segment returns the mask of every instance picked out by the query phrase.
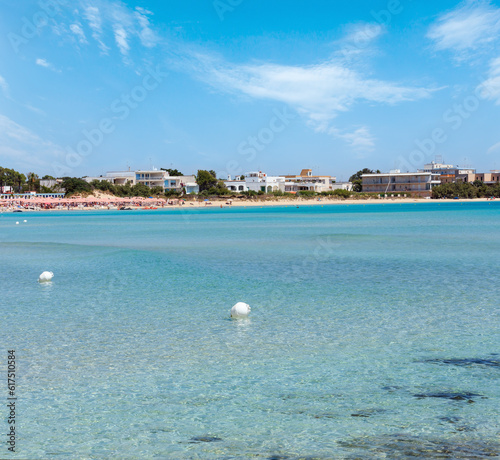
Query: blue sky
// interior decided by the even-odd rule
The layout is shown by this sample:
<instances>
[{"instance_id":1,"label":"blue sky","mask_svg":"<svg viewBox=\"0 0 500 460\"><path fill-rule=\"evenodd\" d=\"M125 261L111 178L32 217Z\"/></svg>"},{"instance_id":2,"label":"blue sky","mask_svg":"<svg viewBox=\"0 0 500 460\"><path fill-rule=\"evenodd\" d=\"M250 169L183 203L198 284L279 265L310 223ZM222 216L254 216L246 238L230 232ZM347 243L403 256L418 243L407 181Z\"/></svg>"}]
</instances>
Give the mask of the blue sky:
<instances>
[{"instance_id":1,"label":"blue sky","mask_svg":"<svg viewBox=\"0 0 500 460\"><path fill-rule=\"evenodd\" d=\"M0 166L58 176L100 175L110 170L174 167L186 173L213 168L221 177L259 169L272 174L293 174L304 168L345 179L361 168L415 170L441 154L446 163L476 167L480 172L500 168L500 2L480 1L353 0L346 2L291 0L286 1L232 0L108 1L50 0L13 2L0 0Z\"/></svg>"}]
</instances>

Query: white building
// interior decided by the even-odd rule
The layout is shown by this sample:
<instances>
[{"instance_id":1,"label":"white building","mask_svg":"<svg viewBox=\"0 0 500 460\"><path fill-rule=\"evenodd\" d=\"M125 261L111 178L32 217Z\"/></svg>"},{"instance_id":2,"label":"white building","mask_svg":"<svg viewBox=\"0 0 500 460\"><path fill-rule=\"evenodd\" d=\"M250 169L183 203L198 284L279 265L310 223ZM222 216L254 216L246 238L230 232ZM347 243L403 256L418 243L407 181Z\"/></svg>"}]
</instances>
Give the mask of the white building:
<instances>
[{"instance_id":1,"label":"white building","mask_svg":"<svg viewBox=\"0 0 500 460\"><path fill-rule=\"evenodd\" d=\"M87 182L90 183L95 180L100 181L105 181L115 185L123 185L127 184L134 185L136 184L134 171L111 171L107 172L105 176L87 176L82 178Z\"/></svg>"},{"instance_id":2,"label":"white building","mask_svg":"<svg viewBox=\"0 0 500 460\"><path fill-rule=\"evenodd\" d=\"M331 190L342 190L353 191L353 186L352 182L336 182L331 184Z\"/></svg>"},{"instance_id":3,"label":"white building","mask_svg":"<svg viewBox=\"0 0 500 460\"><path fill-rule=\"evenodd\" d=\"M432 161L431 163L427 164L425 164L422 170L419 170L419 172L436 172L440 170L445 170L454 169L454 165L439 163L441 162Z\"/></svg>"},{"instance_id":4,"label":"white building","mask_svg":"<svg viewBox=\"0 0 500 460\"><path fill-rule=\"evenodd\" d=\"M229 175L227 180L224 181L224 185L225 185L227 189L236 193L241 192L239 193L248 191L248 188L246 184L246 181L241 179L241 176L236 176L233 180L230 175Z\"/></svg>"},{"instance_id":5,"label":"white building","mask_svg":"<svg viewBox=\"0 0 500 460\"><path fill-rule=\"evenodd\" d=\"M199 188L194 175L184 176L171 176L167 175L164 182L164 191L170 191L181 192L185 189L186 194L199 193Z\"/></svg>"},{"instance_id":6,"label":"white building","mask_svg":"<svg viewBox=\"0 0 500 460\"><path fill-rule=\"evenodd\" d=\"M431 196L431 191L434 186L440 185L440 174L429 172L416 172L402 173L398 170L393 170L388 173L366 174L362 174L362 188L363 192L384 194L405 193L417 196Z\"/></svg>"},{"instance_id":7,"label":"white building","mask_svg":"<svg viewBox=\"0 0 500 460\"><path fill-rule=\"evenodd\" d=\"M199 189L196 181L196 177L192 175L188 176L170 176L167 171L154 169L152 170L126 171L113 171L107 172L105 176L88 176L83 179L90 183L94 180L105 181L115 185L124 185L128 184L132 185L141 184L151 187L160 187L165 191L172 191L181 192L185 190L187 194L198 193Z\"/></svg>"},{"instance_id":8,"label":"white building","mask_svg":"<svg viewBox=\"0 0 500 460\"><path fill-rule=\"evenodd\" d=\"M110 183L113 184L113 179L105 176L86 176L82 178L82 179L89 183L93 182L94 180L99 181L105 181Z\"/></svg>"},{"instance_id":9,"label":"white building","mask_svg":"<svg viewBox=\"0 0 500 460\"><path fill-rule=\"evenodd\" d=\"M61 187L63 180L61 179L41 179L40 182L40 187L45 187L60 191L60 192L64 192L65 190L61 188Z\"/></svg>"},{"instance_id":10,"label":"white building","mask_svg":"<svg viewBox=\"0 0 500 460\"><path fill-rule=\"evenodd\" d=\"M118 185L124 185L128 183L131 185L135 185L135 171L112 171L106 173L106 179L111 178L113 184Z\"/></svg>"},{"instance_id":11,"label":"white building","mask_svg":"<svg viewBox=\"0 0 500 460\"><path fill-rule=\"evenodd\" d=\"M253 191L257 192L261 191L265 193L271 193L275 191L285 191L285 177L279 176L270 176L260 171L256 172L251 172L245 175L245 180L246 186L249 191Z\"/></svg>"},{"instance_id":12,"label":"white building","mask_svg":"<svg viewBox=\"0 0 500 460\"><path fill-rule=\"evenodd\" d=\"M181 192L184 188L187 194L198 193L199 188L196 182L196 178L194 175L186 176L170 176L167 171L154 169L147 171L148 170L135 171L135 180L137 184L142 184L151 187L162 187L164 191L172 191Z\"/></svg>"}]
</instances>

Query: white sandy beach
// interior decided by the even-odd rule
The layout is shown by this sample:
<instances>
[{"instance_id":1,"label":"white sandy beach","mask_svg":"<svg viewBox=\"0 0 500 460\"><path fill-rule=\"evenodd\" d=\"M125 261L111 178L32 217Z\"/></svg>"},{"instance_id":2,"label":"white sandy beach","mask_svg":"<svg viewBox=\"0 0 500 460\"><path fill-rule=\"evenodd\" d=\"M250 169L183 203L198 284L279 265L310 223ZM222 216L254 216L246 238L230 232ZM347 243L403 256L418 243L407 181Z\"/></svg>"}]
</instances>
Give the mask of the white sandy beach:
<instances>
[{"instance_id":1,"label":"white sandy beach","mask_svg":"<svg viewBox=\"0 0 500 460\"><path fill-rule=\"evenodd\" d=\"M40 205L45 201L25 200L5 200L0 203L0 212L11 212L17 209L24 211L65 211L118 210L123 206L129 207L133 210L185 209L216 208L279 207L319 206L336 205L361 205L400 204L461 203L495 201L489 198L465 199L441 199L437 200L417 198L396 198L378 199L374 198L344 199L332 197L298 198L282 198L278 197L269 199L253 198L255 199L222 198L212 199L208 201L201 199L192 200L174 199L146 199L138 197L130 198L119 198L101 193L84 198L62 199L58 202L51 202L49 208Z\"/></svg>"}]
</instances>

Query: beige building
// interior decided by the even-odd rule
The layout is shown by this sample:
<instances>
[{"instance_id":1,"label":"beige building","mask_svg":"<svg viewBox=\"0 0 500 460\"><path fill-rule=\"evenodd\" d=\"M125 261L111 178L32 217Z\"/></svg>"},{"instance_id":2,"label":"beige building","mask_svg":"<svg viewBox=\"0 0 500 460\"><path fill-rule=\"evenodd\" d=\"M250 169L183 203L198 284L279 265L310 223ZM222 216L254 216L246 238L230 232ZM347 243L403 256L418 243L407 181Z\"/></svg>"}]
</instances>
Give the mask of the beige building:
<instances>
[{"instance_id":1,"label":"beige building","mask_svg":"<svg viewBox=\"0 0 500 460\"><path fill-rule=\"evenodd\" d=\"M495 184L500 183L500 171L496 170L492 170L488 173L476 173L474 178L471 182L475 180L479 180L485 184L491 185Z\"/></svg>"},{"instance_id":2,"label":"beige building","mask_svg":"<svg viewBox=\"0 0 500 460\"><path fill-rule=\"evenodd\" d=\"M320 193L321 192L332 190L332 186L336 181L336 177L330 176L313 176L311 169L303 169L299 175L285 175L285 192L312 191Z\"/></svg>"}]
</instances>

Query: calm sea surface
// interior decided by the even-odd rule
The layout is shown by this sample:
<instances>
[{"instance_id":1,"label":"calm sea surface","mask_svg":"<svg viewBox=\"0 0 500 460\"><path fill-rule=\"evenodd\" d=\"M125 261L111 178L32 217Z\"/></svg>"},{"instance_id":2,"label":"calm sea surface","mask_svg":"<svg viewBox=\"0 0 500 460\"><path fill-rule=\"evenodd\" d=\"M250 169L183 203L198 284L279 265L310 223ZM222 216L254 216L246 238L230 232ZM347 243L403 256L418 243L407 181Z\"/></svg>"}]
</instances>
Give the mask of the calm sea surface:
<instances>
[{"instance_id":1,"label":"calm sea surface","mask_svg":"<svg viewBox=\"0 0 500 460\"><path fill-rule=\"evenodd\" d=\"M6 350L17 350L16 455L7 452L6 436L2 434L0 458L128 459L311 458L326 459L419 458L489 458L500 453L500 286L500 202L437 204L433 203L308 207L106 212L17 213L0 214L1 371L2 433L7 433ZM229 320L229 309L239 300L252 306L250 320ZM54 271L53 283L39 284L37 276L44 270Z\"/></svg>"}]
</instances>

